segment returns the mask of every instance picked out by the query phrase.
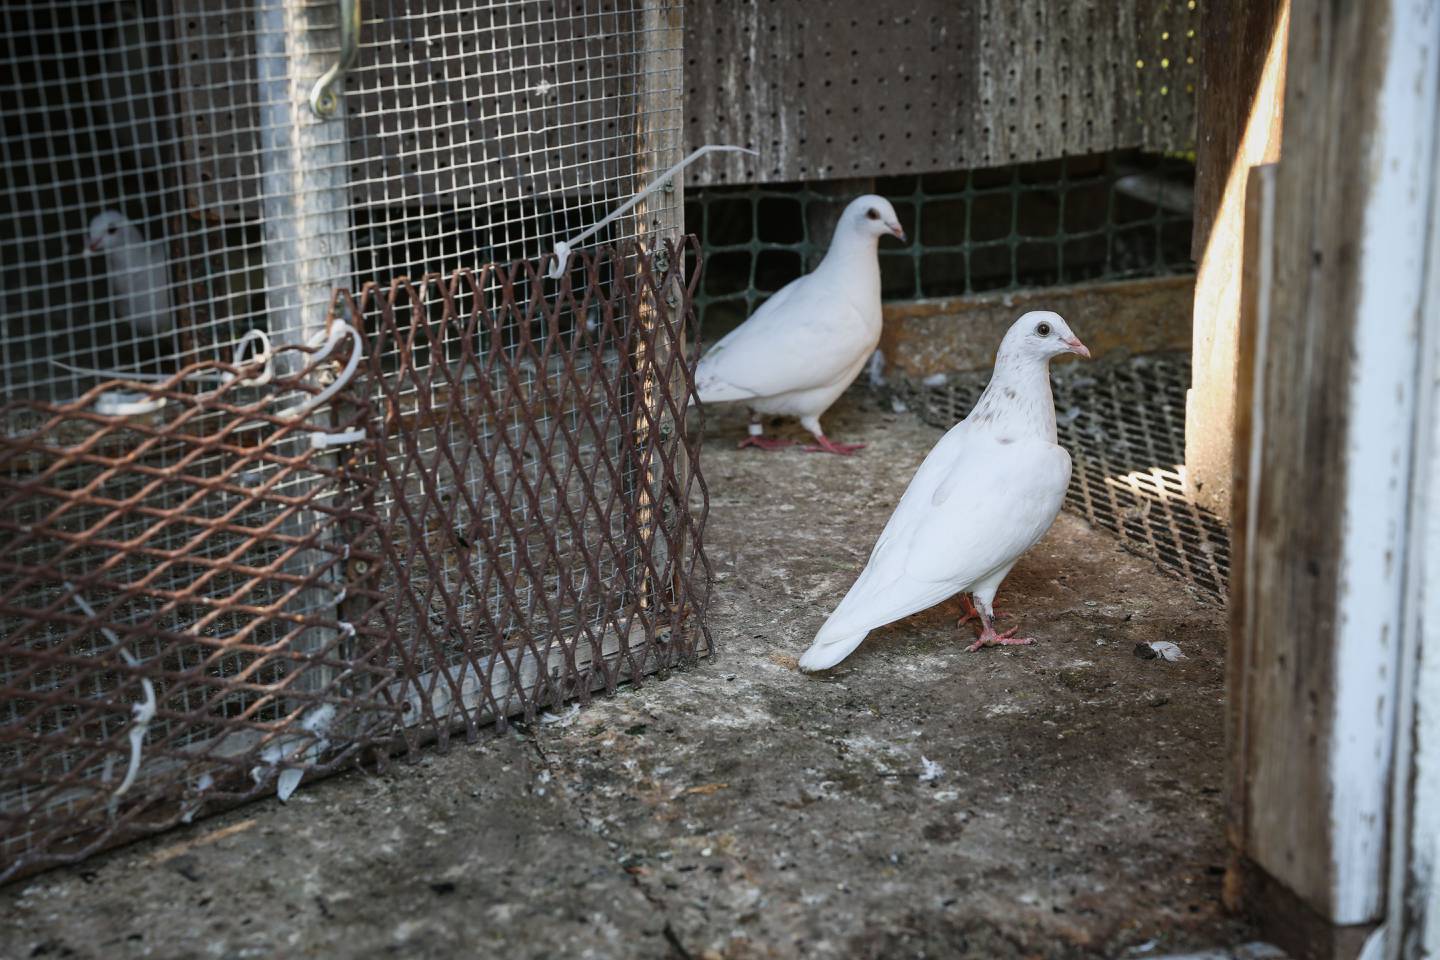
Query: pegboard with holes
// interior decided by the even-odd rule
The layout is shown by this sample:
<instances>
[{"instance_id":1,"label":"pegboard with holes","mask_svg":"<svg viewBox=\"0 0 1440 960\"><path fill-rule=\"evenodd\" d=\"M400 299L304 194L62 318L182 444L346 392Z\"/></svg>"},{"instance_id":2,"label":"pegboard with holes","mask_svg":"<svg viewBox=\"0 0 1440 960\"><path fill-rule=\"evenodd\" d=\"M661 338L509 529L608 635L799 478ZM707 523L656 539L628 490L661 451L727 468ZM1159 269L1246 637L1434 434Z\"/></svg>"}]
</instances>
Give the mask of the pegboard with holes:
<instances>
[{"instance_id":1,"label":"pegboard with holes","mask_svg":"<svg viewBox=\"0 0 1440 960\"><path fill-rule=\"evenodd\" d=\"M733 157L690 169L690 184L761 183L888 175L991 166L1132 147L1155 152L1193 150L1199 14L1194 0L987 0L961 4L930 0L877 4L856 0L836 0L811 10L788 0L748 0L738 3L698 5L686 16L686 136L690 143L730 143L757 149L760 157Z\"/></svg>"}]
</instances>

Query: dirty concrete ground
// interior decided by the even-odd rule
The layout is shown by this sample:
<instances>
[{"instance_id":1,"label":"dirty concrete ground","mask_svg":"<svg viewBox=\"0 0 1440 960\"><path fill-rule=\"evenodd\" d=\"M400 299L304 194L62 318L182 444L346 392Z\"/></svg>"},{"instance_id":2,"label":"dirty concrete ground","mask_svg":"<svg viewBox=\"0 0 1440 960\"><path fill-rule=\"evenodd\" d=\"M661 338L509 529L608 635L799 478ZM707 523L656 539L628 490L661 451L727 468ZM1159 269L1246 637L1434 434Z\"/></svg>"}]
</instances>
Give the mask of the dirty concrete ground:
<instances>
[{"instance_id":1,"label":"dirty concrete ground","mask_svg":"<svg viewBox=\"0 0 1440 960\"><path fill-rule=\"evenodd\" d=\"M538 724L389 767L383 775L360 771L303 786L286 806L267 800L0 891L0 957L152 957L1128 957L1239 943L1249 931L1220 910L1224 612L1219 605L1162 574L1068 513L1002 586L1000 601L1039 645L963 653L971 628L956 633L954 603L880 630L836 671L813 678L795 672L794 661L862 563L911 472L940 433L854 390L826 420L832 437L871 444L859 457L734 451L744 414L712 416L703 458L713 500L708 545L716 577L710 625L723 650L717 659ZM1175 663L1135 656L1138 641L1175 641L1187 657Z\"/></svg>"}]
</instances>

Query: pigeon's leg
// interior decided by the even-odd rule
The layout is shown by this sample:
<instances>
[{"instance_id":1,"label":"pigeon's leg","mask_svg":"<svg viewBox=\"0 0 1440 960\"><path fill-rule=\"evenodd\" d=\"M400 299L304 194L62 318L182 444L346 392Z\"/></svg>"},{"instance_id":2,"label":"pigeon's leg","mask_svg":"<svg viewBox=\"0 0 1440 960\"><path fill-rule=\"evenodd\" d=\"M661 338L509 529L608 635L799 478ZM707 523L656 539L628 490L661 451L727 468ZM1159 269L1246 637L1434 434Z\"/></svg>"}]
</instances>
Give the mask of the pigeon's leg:
<instances>
[{"instance_id":1,"label":"pigeon's leg","mask_svg":"<svg viewBox=\"0 0 1440 960\"><path fill-rule=\"evenodd\" d=\"M982 596L975 597L982 624L982 630L977 640L966 648L966 652L976 652L984 647L1011 645L1030 645L1036 642L1034 638L1013 636L1018 628L1013 628L1003 633L997 634L993 628L993 611L989 598Z\"/></svg>"},{"instance_id":2,"label":"pigeon's leg","mask_svg":"<svg viewBox=\"0 0 1440 960\"><path fill-rule=\"evenodd\" d=\"M980 614L969 593L962 593L960 596L962 608L962 615L957 622L957 627L961 627L972 620L980 620ZM992 615L994 619L1002 619L1008 617L1008 613L992 606Z\"/></svg>"},{"instance_id":3,"label":"pigeon's leg","mask_svg":"<svg viewBox=\"0 0 1440 960\"><path fill-rule=\"evenodd\" d=\"M816 438L816 444L804 447L805 452L826 452L844 456L848 456L865 447L867 444L849 444L835 443L826 437L816 417L803 417L800 422Z\"/></svg>"},{"instance_id":4,"label":"pigeon's leg","mask_svg":"<svg viewBox=\"0 0 1440 960\"><path fill-rule=\"evenodd\" d=\"M782 438L768 438L763 435L763 427L758 414L752 412L747 437L737 445L737 449L753 447L767 451L773 451L794 445L795 441Z\"/></svg>"}]
</instances>

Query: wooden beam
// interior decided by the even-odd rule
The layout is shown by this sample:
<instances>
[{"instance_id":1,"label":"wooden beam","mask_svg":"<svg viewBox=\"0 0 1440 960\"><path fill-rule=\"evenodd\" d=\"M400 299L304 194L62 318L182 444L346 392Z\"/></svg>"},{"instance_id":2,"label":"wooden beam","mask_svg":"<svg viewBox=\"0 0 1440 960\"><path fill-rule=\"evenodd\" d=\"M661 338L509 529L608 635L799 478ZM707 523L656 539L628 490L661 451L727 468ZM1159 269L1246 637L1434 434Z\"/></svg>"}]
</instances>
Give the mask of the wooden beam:
<instances>
[{"instance_id":1,"label":"wooden beam","mask_svg":"<svg viewBox=\"0 0 1440 960\"><path fill-rule=\"evenodd\" d=\"M1396 761L1392 796L1385 960L1440 956L1440 641L1440 487L1440 177L1438 173L1430 188L1425 290L1419 321L1420 346L1409 519L1410 540L1402 605ZM1440 163L1440 141L1436 139L1429 165L1433 172Z\"/></svg>"},{"instance_id":2,"label":"wooden beam","mask_svg":"<svg viewBox=\"0 0 1440 960\"><path fill-rule=\"evenodd\" d=\"M1251 169L1246 191L1244 247L1250 254L1245 260L1238 334L1231 520L1231 584L1244 586L1253 561L1248 552L1254 543L1253 525L1259 519L1251 499L1259 490L1249 479L1260 474L1261 447L1253 443L1252 423L1264 417L1256 408L1255 377L1264 357L1257 352L1268 336L1270 298L1274 279L1274 251L1269 241L1274 232L1277 165L1268 163ZM1226 733L1228 757L1237 758L1248 755L1247 684L1253 668L1246 590L1232 585L1229 596L1230 634L1226 660L1227 678ZM1224 887L1224 898L1227 908L1237 911L1245 906L1247 879L1244 859L1248 784L1246 764L1232 761L1227 772L1227 833L1231 856Z\"/></svg>"},{"instance_id":3,"label":"wooden beam","mask_svg":"<svg viewBox=\"0 0 1440 960\"><path fill-rule=\"evenodd\" d=\"M1167 277L902 302L885 303L881 345L888 372L919 379L933 374L991 368L996 346L1014 320L1028 310L1052 310L1061 314L1097 357L1114 350L1142 353L1185 350L1189 347L1193 276Z\"/></svg>"},{"instance_id":4,"label":"wooden beam","mask_svg":"<svg viewBox=\"0 0 1440 960\"><path fill-rule=\"evenodd\" d=\"M1285 51L1290 0L1221 0L1206 4L1202 15L1200 60L1201 86L1198 125L1194 254L1197 262L1192 347L1192 385L1186 400L1186 474L1190 493L1201 505L1226 518L1231 504L1231 438L1234 420L1242 270L1247 256L1243 242L1245 198L1249 170L1256 164L1276 161L1280 153Z\"/></svg>"},{"instance_id":5,"label":"wooden beam","mask_svg":"<svg viewBox=\"0 0 1440 960\"><path fill-rule=\"evenodd\" d=\"M1396 0L1354 5L1293 0L1287 57L1282 155L1275 176L1274 229L1266 244L1274 264L1266 328L1257 340L1244 577L1231 583L1245 618L1238 628L1247 663L1237 709L1243 711L1243 749L1231 756L1231 783L1244 780L1243 809L1233 826L1243 859L1289 890L1334 928L1369 925L1383 916L1400 636L1427 227L1437 98L1434 52L1440 45L1433 5Z\"/></svg>"}]
</instances>

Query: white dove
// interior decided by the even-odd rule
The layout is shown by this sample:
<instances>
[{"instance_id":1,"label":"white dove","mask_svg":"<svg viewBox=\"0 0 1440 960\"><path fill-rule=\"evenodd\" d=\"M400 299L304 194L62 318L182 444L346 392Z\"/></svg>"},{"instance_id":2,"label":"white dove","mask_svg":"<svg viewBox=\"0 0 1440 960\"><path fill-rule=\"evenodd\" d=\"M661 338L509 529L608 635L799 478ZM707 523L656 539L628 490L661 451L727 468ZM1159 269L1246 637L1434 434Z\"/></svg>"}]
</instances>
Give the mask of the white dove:
<instances>
[{"instance_id":1,"label":"white dove","mask_svg":"<svg viewBox=\"0 0 1440 960\"><path fill-rule=\"evenodd\" d=\"M870 630L921 611L960 592L971 592L983 627L970 652L989 646L1033 643L1032 639L994 632L992 602L998 587L1020 556L1042 537L1058 515L1071 474L1070 455L1058 445L1048 361L1067 352L1089 357L1089 351L1057 313L1028 312L1012 325L999 348L991 380L969 416L946 433L922 462L881 534L861 575L823 626L799 662L803 671L830 669L855 650Z\"/></svg>"},{"instance_id":2,"label":"white dove","mask_svg":"<svg viewBox=\"0 0 1440 960\"><path fill-rule=\"evenodd\" d=\"M108 283L115 296L116 310L139 332L150 335L167 334L174 330L174 315L172 310L165 244L163 240L147 240L140 230L122 213L108 209L94 217L89 226L86 245L88 254L104 253Z\"/></svg>"},{"instance_id":3,"label":"white dove","mask_svg":"<svg viewBox=\"0 0 1440 960\"><path fill-rule=\"evenodd\" d=\"M864 444L836 444L826 437L818 419L859 375L875 349L881 333L881 293L877 246L880 235L891 234L905 241L905 235L891 204L880 196L864 195L851 202L842 214L825 257L815 270L785 285L740 326L709 349L700 360L696 374L696 392L701 403L744 402L752 412L748 437L738 445L771 450L790 445L793 441L764 438L759 414L796 416L817 442L805 450L849 455Z\"/></svg>"}]
</instances>

